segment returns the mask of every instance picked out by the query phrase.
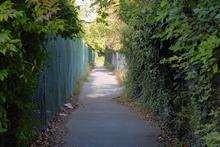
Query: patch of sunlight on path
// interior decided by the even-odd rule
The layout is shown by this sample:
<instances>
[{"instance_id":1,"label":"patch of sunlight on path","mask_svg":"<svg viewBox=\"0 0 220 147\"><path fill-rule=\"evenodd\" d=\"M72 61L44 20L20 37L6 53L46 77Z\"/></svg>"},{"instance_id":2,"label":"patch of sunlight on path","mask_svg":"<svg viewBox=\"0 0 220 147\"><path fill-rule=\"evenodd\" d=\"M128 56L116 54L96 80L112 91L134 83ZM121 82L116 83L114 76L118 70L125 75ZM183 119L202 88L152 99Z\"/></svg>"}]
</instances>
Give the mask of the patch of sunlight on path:
<instances>
[{"instance_id":1,"label":"patch of sunlight on path","mask_svg":"<svg viewBox=\"0 0 220 147\"><path fill-rule=\"evenodd\" d=\"M122 88L118 86L116 79L112 72L108 72L105 68L99 67L94 70L90 75L89 80L84 86L79 96L80 107L73 112L70 116L69 120L66 125L68 132L65 138L65 147L154 147L161 146L157 141L157 137L160 133L159 129L153 127L148 124L142 120L133 112L128 108L119 104L114 99L122 94Z\"/></svg>"}]
</instances>

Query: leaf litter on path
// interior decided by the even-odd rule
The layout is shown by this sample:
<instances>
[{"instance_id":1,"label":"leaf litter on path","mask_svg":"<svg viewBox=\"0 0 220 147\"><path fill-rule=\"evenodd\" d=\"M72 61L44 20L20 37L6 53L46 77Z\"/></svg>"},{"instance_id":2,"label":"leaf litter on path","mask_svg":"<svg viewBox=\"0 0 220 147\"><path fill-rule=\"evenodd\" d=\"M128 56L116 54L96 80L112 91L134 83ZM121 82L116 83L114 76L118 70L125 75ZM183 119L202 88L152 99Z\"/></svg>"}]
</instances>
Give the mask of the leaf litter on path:
<instances>
[{"instance_id":1,"label":"leaf litter on path","mask_svg":"<svg viewBox=\"0 0 220 147\"><path fill-rule=\"evenodd\" d=\"M52 121L48 123L47 129L43 132L41 134L38 139L31 144L31 147L59 147L63 146L65 142L64 142L63 138L64 138L67 132L67 130L65 126L66 121L67 122L69 114L70 114L78 107L78 103L75 97L73 97L72 99L71 97L71 102L66 104L64 104L64 106L60 108L60 111L56 113Z\"/></svg>"}]
</instances>

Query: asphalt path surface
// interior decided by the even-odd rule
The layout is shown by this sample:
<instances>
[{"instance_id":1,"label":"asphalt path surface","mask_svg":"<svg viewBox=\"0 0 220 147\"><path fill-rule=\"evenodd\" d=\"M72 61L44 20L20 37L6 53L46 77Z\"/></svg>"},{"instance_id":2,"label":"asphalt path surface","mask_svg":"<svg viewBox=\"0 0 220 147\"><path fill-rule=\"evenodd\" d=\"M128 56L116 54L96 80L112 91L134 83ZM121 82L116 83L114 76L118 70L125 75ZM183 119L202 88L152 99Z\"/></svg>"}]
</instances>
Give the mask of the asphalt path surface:
<instances>
[{"instance_id":1,"label":"asphalt path surface","mask_svg":"<svg viewBox=\"0 0 220 147\"><path fill-rule=\"evenodd\" d=\"M66 125L68 132L65 138L65 147L156 147L161 146L157 141L157 137L160 131L159 130L138 117L137 114L127 107L123 106L116 102L116 98L121 95L122 89L117 83L115 75L104 68L96 68L90 74L88 82L84 85L82 90L79 96L79 100L80 106L71 114L69 119Z\"/></svg>"}]
</instances>

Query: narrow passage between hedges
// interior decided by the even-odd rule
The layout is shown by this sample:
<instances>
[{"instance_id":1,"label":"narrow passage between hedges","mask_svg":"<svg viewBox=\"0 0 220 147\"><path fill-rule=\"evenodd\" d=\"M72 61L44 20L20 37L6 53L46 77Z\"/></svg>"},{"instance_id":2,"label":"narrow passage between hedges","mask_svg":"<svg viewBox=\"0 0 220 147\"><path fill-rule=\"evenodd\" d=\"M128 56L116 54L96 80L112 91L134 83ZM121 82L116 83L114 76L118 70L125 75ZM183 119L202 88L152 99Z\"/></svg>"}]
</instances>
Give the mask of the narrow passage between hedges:
<instances>
[{"instance_id":1,"label":"narrow passage between hedges","mask_svg":"<svg viewBox=\"0 0 220 147\"><path fill-rule=\"evenodd\" d=\"M121 88L117 83L116 78L113 73L108 71L104 68L96 68L91 74L89 78L89 82L85 84L79 96L80 107L73 112L70 116L69 120L66 125L68 132L65 138L65 146L68 147L155 147L160 146L157 141L157 137L160 133L159 129L153 127L139 118L136 113L133 112L128 108L117 103L115 99L121 95Z\"/></svg>"}]
</instances>

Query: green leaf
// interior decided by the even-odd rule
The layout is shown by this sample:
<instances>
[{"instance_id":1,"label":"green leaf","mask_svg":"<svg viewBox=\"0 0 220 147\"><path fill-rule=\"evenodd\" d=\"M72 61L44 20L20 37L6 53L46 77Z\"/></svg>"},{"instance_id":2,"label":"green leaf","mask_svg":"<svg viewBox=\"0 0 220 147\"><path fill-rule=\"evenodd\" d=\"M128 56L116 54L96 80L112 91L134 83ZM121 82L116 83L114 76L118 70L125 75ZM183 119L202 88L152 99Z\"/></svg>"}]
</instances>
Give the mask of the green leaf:
<instances>
[{"instance_id":1,"label":"green leaf","mask_svg":"<svg viewBox=\"0 0 220 147\"><path fill-rule=\"evenodd\" d=\"M2 30L0 33L0 43L2 43L10 39L10 31L6 30L8 31L5 30Z\"/></svg>"},{"instance_id":2,"label":"green leaf","mask_svg":"<svg viewBox=\"0 0 220 147\"><path fill-rule=\"evenodd\" d=\"M0 81L4 81L5 78L7 78L8 74L7 70L3 69L5 70L0 70Z\"/></svg>"},{"instance_id":3,"label":"green leaf","mask_svg":"<svg viewBox=\"0 0 220 147\"><path fill-rule=\"evenodd\" d=\"M217 14L215 17L215 19L220 19L220 14Z\"/></svg>"},{"instance_id":4,"label":"green leaf","mask_svg":"<svg viewBox=\"0 0 220 147\"><path fill-rule=\"evenodd\" d=\"M7 129L5 128L0 128L0 133L3 133L7 131Z\"/></svg>"},{"instance_id":5,"label":"green leaf","mask_svg":"<svg viewBox=\"0 0 220 147\"><path fill-rule=\"evenodd\" d=\"M213 71L214 73L218 73L219 69L218 68L218 64L214 64L213 67Z\"/></svg>"}]
</instances>

